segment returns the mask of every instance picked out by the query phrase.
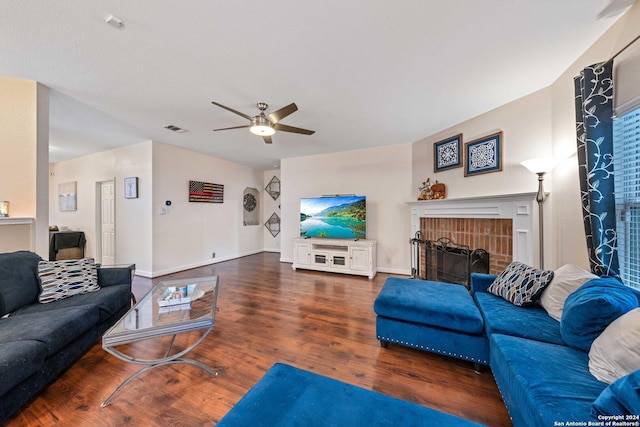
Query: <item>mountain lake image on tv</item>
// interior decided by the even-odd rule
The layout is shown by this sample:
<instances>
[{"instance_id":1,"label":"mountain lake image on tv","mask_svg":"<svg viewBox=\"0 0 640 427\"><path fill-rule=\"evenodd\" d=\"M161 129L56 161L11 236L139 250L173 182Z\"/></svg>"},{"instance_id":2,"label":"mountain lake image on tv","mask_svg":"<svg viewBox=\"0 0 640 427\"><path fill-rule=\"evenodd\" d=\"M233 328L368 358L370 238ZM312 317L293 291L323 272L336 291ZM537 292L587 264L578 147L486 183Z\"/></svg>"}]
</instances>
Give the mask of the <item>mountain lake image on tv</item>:
<instances>
[{"instance_id":1,"label":"mountain lake image on tv","mask_svg":"<svg viewBox=\"0 0 640 427\"><path fill-rule=\"evenodd\" d=\"M328 196L313 198L301 198L300 205L300 237L308 237L354 239L366 239L366 196Z\"/></svg>"}]
</instances>

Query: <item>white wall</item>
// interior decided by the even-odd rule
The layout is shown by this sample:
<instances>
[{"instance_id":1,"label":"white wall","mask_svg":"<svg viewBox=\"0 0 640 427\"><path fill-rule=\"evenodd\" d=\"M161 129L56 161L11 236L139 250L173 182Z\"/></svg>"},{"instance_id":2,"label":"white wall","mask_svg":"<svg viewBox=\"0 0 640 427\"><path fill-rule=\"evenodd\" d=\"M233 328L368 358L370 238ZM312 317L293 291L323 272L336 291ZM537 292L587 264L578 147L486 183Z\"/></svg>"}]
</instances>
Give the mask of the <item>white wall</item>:
<instances>
[{"instance_id":1,"label":"white wall","mask_svg":"<svg viewBox=\"0 0 640 427\"><path fill-rule=\"evenodd\" d=\"M564 159L543 183L550 196L545 205L545 267L554 268L568 262L588 267L581 217L575 142L573 78L583 67L609 58L635 36L640 25L640 2L636 4L551 86L411 144L281 160L282 195L276 202L281 206L282 230L278 240L272 241L263 224L274 208L263 188L277 171L263 172L159 143L153 143L153 199L149 214L137 217L139 222L131 222L133 228L153 221L153 236L144 240L153 247L140 257L150 256L144 270L149 274L163 274L212 262L211 252L215 251L217 261L266 250L281 249L281 260L291 262L293 257L291 239L299 235L299 198L326 194L353 193L367 195L368 219L368 238L378 240L378 267L382 271L408 274L410 266L409 244L410 232L408 201L416 200L418 184L428 177L446 184L449 198L537 191L536 177L520 165L521 160L550 155ZM461 168L434 174L433 169L433 143L462 131L466 142L497 130L504 131L504 169L500 172L465 178ZM225 201L222 205L187 202L186 187L189 179L225 184ZM242 227L242 192L246 186L260 189L263 216L260 226ZM616 89L628 98L638 87L638 77L629 77ZM640 53L636 45L616 62L638 64ZM167 199L174 203L163 216L158 213ZM137 176L136 172L118 175L118 186L124 176ZM71 173L59 182L74 180ZM57 212L57 205L53 196L52 211Z\"/></svg>"},{"instance_id":2,"label":"white wall","mask_svg":"<svg viewBox=\"0 0 640 427\"><path fill-rule=\"evenodd\" d=\"M272 170L264 171L264 180L261 192L261 200L262 212L261 223L263 228L264 250L271 252L281 252L281 233L274 237L263 224L275 213L281 218L282 217L280 205L281 203L281 198L279 197L275 200L266 192L265 188L274 176L279 179L281 178L280 170L278 169Z\"/></svg>"},{"instance_id":3,"label":"white wall","mask_svg":"<svg viewBox=\"0 0 640 427\"><path fill-rule=\"evenodd\" d=\"M549 88L539 91L423 139L413 144L412 173L412 187L416 198L419 184L429 177L433 183L435 179L447 185L447 198L455 198L517 193L537 191L537 177L521 165L521 161L532 158L550 156L552 152L551 125L551 101ZM434 173L433 144L446 138L463 133L463 144L501 130L503 131L503 171L467 177L464 176L464 167ZM551 183L545 182L545 188L550 189Z\"/></svg>"},{"instance_id":4,"label":"white wall","mask_svg":"<svg viewBox=\"0 0 640 427\"><path fill-rule=\"evenodd\" d=\"M0 179L0 200L10 200L10 216L36 218L36 136L37 130L36 91L37 83L30 81L4 78L0 77L0 124L3 130L0 134L0 156L3 160L2 165L2 179Z\"/></svg>"},{"instance_id":5,"label":"white wall","mask_svg":"<svg viewBox=\"0 0 640 427\"><path fill-rule=\"evenodd\" d=\"M553 156L551 129L552 118L551 105L551 92L548 87L435 134L413 144L412 169L412 187L416 198L419 184L427 178L431 178L431 183L437 180L447 186L447 198L457 198L535 192L538 187L537 175L531 173L520 164L523 160L539 157ZM501 130L503 134L503 171L464 177L464 167L434 173L433 144L462 132L463 136L462 152L465 143ZM544 190L551 193L545 204L545 267L552 269L555 257L554 230L553 223L549 222L556 198L553 189L553 181L550 175L544 182Z\"/></svg>"},{"instance_id":6,"label":"white wall","mask_svg":"<svg viewBox=\"0 0 640 427\"><path fill-rule=\"evenodd\" d=\"M554 154L558 157L566 159L553 171L554 193L555 199L560 201L553 212L553 219L556 231L555 242L557 249L557 265L572 263L588 268L589 266L582 219L576 150L575 113L573 77L578 75L584 67L609 59L637 35L640 27L640 2L636 4L562 74L551 87L553 119L552 133ZM640 68L640 40L614 61L614 74L624 77L616 83L615 92L626 100L640 96L640 78L637 74L631 79L628 71ZM619 67L630 67L622 72Z\"/></svg>"},{"instance_id":7,"label":"white wall","mask_svg":"<svg viewBox=\"0 0 640 427\"><path fill-rule=\"evenodd\" d=\"M152 243L151 222L152 188L151 159L152 141L144 143L106 151L50 165L49 208L49 220L51 225L65 226L72 230L84 231L87 241L85 256L96 257L97 228L96 221L96 207L99 196L96 192L96 183L115 179L116 245L116 264L136 263L137 272L150 272L152 267ZM77 210L70 212L60 212L57 199L58 184L77 181ZM139 199L124 199L124 177L139 177Z\"/></svg>"},{"instance_id":8,"label":"white wall","mask_svg":"<svg viewBox=\"0 0 640 427\"><path fill-rule=\"evenodd\" d=\"M426 138L414 144L412 188L416 189L418 184L428 177L447 183L448 197L452 198L484 195L536 191L536 177L518 164L524 159L551 155L561 161L544 182L545 190L551 193L545 204L545 268L555 268L569 262L589 268L582 220L576 151L575 113L573 78L586 66L609 59L637 35L640 27L640 2L636 4L549 87ZM466 142L500 129L504 131L505 144L503 172L482 175L466 179L461 168L433 174L433 143L462 132ZM640 80L634 70L640 69L640 41L614 61L614 71L620 79L616 83L616 94L623 102L640 96Z\"/></svg>"},{"instance_id":9,"label":"white wall","mask_svg":"<svg viewBox=\"0 0 640 427\"><path fill-rule=\"evenodd\" d=\"M264 172L162 143L149 141L144 143L107 151L50 165L50 223L84 231L87 237L86 256L96 256L96 183L116 178L116 263L136 263L136 273L142 276L153 277L263 251L263 220L259 225L244 226L242 222L242 198L245 187L259 188L262 203L264 199ZM188 203L188 180L205 181L224 185L224 204ZM77 181L77 212L60 212L57 205L58 183ZM139 199L124 199L124 177L139 177ZM171 206L164 205L167 200L172 202Z\"/></svg>"},{"instance_id":10,"label":"white wall","mask_svg":"<svg viewBox=\"0 0 640 427\"><path fill-rule=\"evenodd\" d=\"M410 231L410 212L407 203L415 197L411 189L411 144L401 145L287 159L281 161L282 194L281 198L282 216L281 261L293 262L292 238L299 237L300 221L299 223L300 198L320 196L324 194L353 194L367 196L367 239L377 240L378 271L406 274L410 272L409 246L408 242Z\"/></svg>"},{"instance_id":11,"label":"white wall","mask_svg":"<svg viewBox=\"0 0 640 427\"><path fill-rule=\"evenodd\" d=\"M243 193L246 186L260 189L261 202L264 201L263 172L255 169L154 141L153 146L153 207L151 216L153 223L153 277L263 251L263 225L243 226ZM224 185L224 204L188 202L188 185L190 180L200 181ZM171 207L164 205L167 200L171 201ZM216 257L212 259L212 252L216 252Z\"/></svg>"},{"instance_id":12,"label":"white wall","mask_svg":"<svg viewBox=\"0 0 640 427\"><path fill-rule=\"evenodd\" d=\"M35 224L30 227L17 226L16 230L10 230L14 225L3 225L0 231L0 239L3 239L3 248L7 250L33 250L45 258L48 252L47 195L48 131L49 93L47 88L33 81L13 79L0 77L0 128L0 159L2 159L2 177L0 181L0 200L10 201L10 216L16 218L34 218ZM24 242L30 242L26 247Z\"/></svg>"}]
</instances>

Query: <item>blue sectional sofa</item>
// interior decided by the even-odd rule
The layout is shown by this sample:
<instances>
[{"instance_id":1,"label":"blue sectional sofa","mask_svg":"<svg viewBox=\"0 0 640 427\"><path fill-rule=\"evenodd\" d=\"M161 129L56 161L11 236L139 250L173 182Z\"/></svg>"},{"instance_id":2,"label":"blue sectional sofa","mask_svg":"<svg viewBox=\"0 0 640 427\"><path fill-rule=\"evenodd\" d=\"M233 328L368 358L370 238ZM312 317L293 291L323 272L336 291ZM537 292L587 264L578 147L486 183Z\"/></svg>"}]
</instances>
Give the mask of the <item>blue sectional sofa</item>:
<instances>
[{"instance_id":1,"label":"blue sectional sofa","mask_svg":"<svg viewBox=\"0 0 640 427\"><path fill-rule=\"evenodd\" d=\"M76 295L46 303L38 303L38 297L41 291L38 269L41 258L36 254L25 251L0 254L0 425L61 374L97 342L101 335L121 317L131 306L131 270L127 268L101 268L96 270L99 290Z\"/></svg>"},{"instance_id":2,"label":"blue sectional sofa","mask_svg":"<svg viewBox=\"0 0 640 427\"><path fill-rule=\"evenodd\" d=\"M640 371L635 371L610 385L595 378L589 370L589 348L580 349L567 345L566 340L570 339L560 321L554 319L539 305L520 307L486 291L497 276L486 274L472 273L470 295L463 296L461 286L403 278L388 278L373 306L377 316L377 336L383 347L395 343L485 364L483 357L485 350L495 379L509 413L515 426L539 426L586 425L590 422L623 421L626 418L611 418L626 413L640 415ZM600 285L605 293L608 279L594 279L588 284L597 292ZM640 305L640 293L626 290L636 308ZM482 332L478 334L476 312L480 315ZM448 309L451 317L447 319L442 316ZM417 316L414 311L420 311L423 316ZM597 313L601 307L593 307ZM466 324L465 328L460 327L461 322Z\"/></svg>"}]
</instances>

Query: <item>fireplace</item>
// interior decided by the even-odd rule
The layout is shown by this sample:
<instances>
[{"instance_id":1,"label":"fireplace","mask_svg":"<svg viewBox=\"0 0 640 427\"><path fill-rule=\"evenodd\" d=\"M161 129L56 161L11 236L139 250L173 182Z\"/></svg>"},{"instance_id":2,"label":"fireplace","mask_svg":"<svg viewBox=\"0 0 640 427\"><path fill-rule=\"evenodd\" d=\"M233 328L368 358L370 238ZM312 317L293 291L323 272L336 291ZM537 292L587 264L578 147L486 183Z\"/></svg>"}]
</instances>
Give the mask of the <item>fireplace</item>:
<instances>
[{"instance_id":1,"label":"fireplace","mask_svg":"<svg viewBox=\"0 0 640 427\"><path fill-rule=\"evenodd\" d=\"M490 255L490 273L497 274L513 261L519 261L529 265L537 265L537 242L533 239L537 234L537 211L534 207L536 193L520 193L518 194L411 202L411 232L414 237L418 231L424 240L436 240L442 237L448 238L460 245L485 249Z\"/></svg>"},{"instance_id":2,"label":"fireplace","mask_svg":"<svg viewBox=\"0 0 640 427\"><path fill-rule=\"evenodd\" d=\"M473 249L480 248L486 250L490 255L489 273L496 274L505 269L512 261L512 232L513 226L512 219L500 218L420 218L420 231L425 240L433 241L442 238L449 238L458 245L463 245Z\"/></svg>"},{"instance_id":3,"label":"fireplace","mask_svg":"<svg viewBox=\"0 0 640 427\"><path fill-rule=\"evenodd\" d=\"M489 273L490 257L488 252L483 249L472 249L468 246L457 244L450 239L445 237L434 240L422 240L422 233L417 232L415 237L410 241L412 248L412 278L416 278L433 281L461 284L468 288L470 287L470 273Z\"/></svg>"}]
</instances>

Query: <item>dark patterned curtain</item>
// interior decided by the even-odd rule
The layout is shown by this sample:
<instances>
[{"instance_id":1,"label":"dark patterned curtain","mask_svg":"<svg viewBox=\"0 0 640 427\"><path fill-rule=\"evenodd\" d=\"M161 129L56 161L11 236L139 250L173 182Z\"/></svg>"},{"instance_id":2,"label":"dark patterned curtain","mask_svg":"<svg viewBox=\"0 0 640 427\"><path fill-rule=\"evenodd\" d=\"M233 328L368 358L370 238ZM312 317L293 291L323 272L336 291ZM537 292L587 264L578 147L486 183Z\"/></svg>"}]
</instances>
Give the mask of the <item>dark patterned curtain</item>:
<instances>
[{"instance_id":1,"label":"dark patterned curtain","mask_svg":"<svg viewBox=\"0 0 640 427\"><path fill-rule=\"evenodd\" d=\"M613 61L588 66L574 79L575 91L576 122L580 186L583 216L591 269L594 274L618 277L619 273L616 239L616 224L613 169L613 79L612 75Z\"/></svg>"}]
</instances>

